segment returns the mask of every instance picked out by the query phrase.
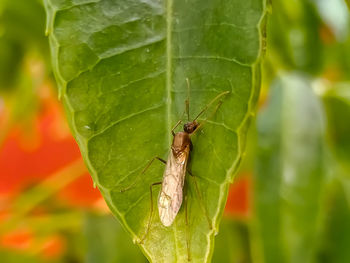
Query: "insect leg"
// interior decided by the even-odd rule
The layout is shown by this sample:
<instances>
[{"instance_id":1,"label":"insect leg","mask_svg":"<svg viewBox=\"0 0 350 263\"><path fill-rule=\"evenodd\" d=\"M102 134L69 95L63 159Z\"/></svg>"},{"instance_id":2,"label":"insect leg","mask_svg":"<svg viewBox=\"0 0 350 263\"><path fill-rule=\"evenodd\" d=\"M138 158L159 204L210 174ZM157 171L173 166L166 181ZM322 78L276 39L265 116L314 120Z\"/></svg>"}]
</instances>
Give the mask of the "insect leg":
<instances>
[{"instance_id":1,"label":"insect leg","mask_svg":"<svg viewBox=\"0 0 350 263\"><path fill-rule=\"evenodd\" d=\"M172 129L171 132L173 136L175 136L175 132L174 131L182 121L181 118Z\"/></svg>"},{"instance_id":2,"label":"insect leg","mask_svg":"<svg viewBox=\"0 0 350 263\"><path fill-rule=\"evenodd\" d=\"M191 248L190 237L189 225L188 214L188 201L187 188L186 186L185 203L185 216L186 234L186 243L187 249L188 261L191 261L191 255L190 246Z\"/></svg>"},{"instance_id":3,"label":"insect leg","mask_svg":"<svg viewBox=\"0 0 350 263\"><path fill-rule=\"evenodd\" d=\"M203 108L201 112L197 115L193 121L197 120L213 103L223 96L228 94L231 92L229 91L225 91L223 92L218 95Z\"/></svg>"},{"instance_id":4,"label":"insect leg","mask_svg":"<svg viewBox=\"0 0 350 263\"><path fill-rule=\"evenodd\" d=\"M191 171L187 170L187 171L191 176L193 179L195 186L195 190L200 202L200 206L202 210L206 217L209 227L210 231L212 228L212 222L210 218L207 210L205 205L204 205L202 196L199 190L199 189L196 178L192 173Z\"/></svg>"},{"instance_id":5,"label":"insect leg","mask_svg":"<svg viewBox=\"0 0 350 263\"><path fill-rule=\"evenodd\" d=\"M210 116L210 117L201 122L194 131L194 132L191 133L191 136L197 132L201 126L203 126L207 121L207 120L212 118L220 107L222 105L223 101L221 100L220 100L215 108L215 109L211 115Z\"/></svg>"},{"instance_id":6,"label":"insect leg","mask_svg":"<svg viewBox=\"0 0 350 263\"><path fill-rule=\"evenodd\" d=\"M186 113L188 121L190 120L189 105L189 98L190 94L189 92L190 86L188 78L186 78L187 86L187 99L185 101L185 109L183 113L182 114L181 118L172 129L171 132L173 136L175 136L175 132L174 131L182 121L183 115Z\"/></svg>"},{"instance_id":7,"label":"insect leg","mask_svg":"<svg viewBox=\"0 0 350 263\"><path fill-rule=\"evenodd\" d=\"M151 224L152 219L153 215L153 188L154 186L162 184L162 182L157 182L152 184L151 183L150 190L150 214L149 216L146 230L143 236L139 242L139 244L142 244L147 235L148 235Z\"/></svg>"},{"instance_id":8,"label":"insect leg","mask_svg":"<svg viewBox=\"0 0 350 263\"><path fill-rule=\"evenodd\" d=\"M186 78L187 86L187 98L185 102L185 107L187 115L188 121L190 121L189 103L190 95L190 83L188 78Z\"/></svg>"},{"instance_id":9,"label":"insect leg","mask_svg":"<svg viewBox=\"0 0 350 263\"><path fill-rule=\"evenodd\" d=\"M152 164L154 160L158 160L165 164L166 164L166 161L161 158L156 156L157 157L153 157L138 176L136 180L129 186L120 190L120 192L124 192L128 190L129 190L135 186L138 181L139 180L143 177L142 176L147 170L151 165Z\"/></svg>"}]
</instances>

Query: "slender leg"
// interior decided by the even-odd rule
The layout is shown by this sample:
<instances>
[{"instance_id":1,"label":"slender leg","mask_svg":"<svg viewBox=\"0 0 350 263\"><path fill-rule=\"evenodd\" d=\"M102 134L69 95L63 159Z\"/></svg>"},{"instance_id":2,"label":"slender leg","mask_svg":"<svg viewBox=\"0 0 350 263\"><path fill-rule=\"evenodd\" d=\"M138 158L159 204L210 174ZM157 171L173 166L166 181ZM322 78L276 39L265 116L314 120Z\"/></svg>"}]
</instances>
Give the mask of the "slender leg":
<instances>
[{"instance_id":1,"label":"slender leg","mask_svg":"<svg viewBox=\"0 0 350 263\"><path fill-rule=\"evenodd\" d=\"M185 101L185 104L187 116L188 121L190 121L189 118L190 118L189 115L189 101L187 98Z\"/></svg>"},{"instance_id":2,"label":"slender leg","mask_svg":"<svg viewBox=\"0 0 350 263\"><path fill-rule=\"evenodd\" d=\"M198 125L196 129L195 129L193 133L190 134L191 136L197 132L200 128L202 126L207 122L207 120L212 118L220 107L222 105L223 101L221 101L223 100L219 101L213 112L210 116L210 117L206 119Z\"/></svg>"},{"instance_id":3,"label":"slender leg","mask_svg":"<svg viewBox=\"0 0 350 263\"><path fill-rule=\"evenodd\" d=\"M188 98L185 102L185 109L181 116L180 120L178 121L172 129L171 132L174 137L175 135L175 134L174 130L182 123L182 119L184 115L187 111L188 106L189 107L188 103L189 104Z\"/></svg>"},{"instance_id":4,"label":"slender leg","mask_svg":"<svg viewBox=\"0 0 350 263\"><path fill-rule=\"evenodd\" d=\"M153 215L153 188L154 186L162 184L162 182L157 182L152 184L151 183L150 190L150 214L149 216L146 230L144 234L139 242L139 244L142 244L144 240L148 234L151 226L151 223Z\"/></svg>"},{"instance_id":5,"label":"slender leg","mask_svg":"<svg viewBox=\"0 0 350 263\"><path fill-rule=\"evenodd\" d=\"M162 184L162 182L157 182L152 184L151 183L150 190L150 215L148 221L146 230L143 236L142 237L138 242L140 244L142 244L147 235L148 235L151 224L151 222L153 215L153 191L152 191L154 186ZM156 156L157 157L152 158L151 160L142 171L138 178L139 180L141 177L141 175L143 175L151 165L152 164L154 160L158 160L163 163L166 164L167 162L161 158ZM121 192L122 192L126 191L130 189L136 184L137 180L135 180L135 182L131 185L126 188L122 189Z\"/></svg>"},{"instance_id":6,"label":"slender leg","mask_svg":"<svg viewBox=\"0 0 350 263\"><path fill-rule=\"evenodd\" d=\"M186 186L185 203L185 216L186 234L186 243L187 249L188 261L191 261L191 252L190 250L191 246L190 237L190 232L188 214L188 189Z\"/></svg>"},{"instance_id":7,"label":"slender leg","mask_svg":"<svg viewBox=\"0 0 350 263\"><path fill-rule=\"evenodd\" d=\"M188 121L190 121L189 103L190 95L190 83L188 78L186 78L187 86L187 98L185 102L185 107L187 115Z\"/></svg>"},{"instance_id":8,"label":"slender leg","mask_svg":"<svg viewBox=\"0 0 350 263\"><path fill-rule=\"evenodd\" d=\"M207 210L205 205L204 205L202 196L199 190L198 184L197 183L196 178L192 173L192 172L188 170L186 171L190 174L194 181L196 193L198 197L200 202L200 206L202 210L206 217L209 227L210 231L212 228L212 222L210 218Z\"/></svg>"},{"instance_id":9,"label":"slender leg","mask_svg":"<svg viewBox=\"0 0 350 263\"><path fill-rule=\"evenodd\" d=\"M172 129L171 132L173 136L175 136L175 132L174 131L182 121L181 118L175 125Z\"/></svg>"},{"instance_id":10,"label":"slender leg","mask_svg":"<svg viewBox=\"0 0 350 263\"><path fill-rule=\"evenodd\" d=\"M153 157L150 162L149 162L138 176L138 178L129 186L120 190L120 192L124 192L131 189L132 188L133 188L138 181L138 180L142 178L142 176L147 170L149 168L153 162L153 161L157 159L158 160L165 164L166 164L166 161L161 158L156 156L157 157Z\"/></svg>"},{"instance_id":11,"label":"slender leg","mask_svg":"<svg viewBox=\"0 0 350 263\"><path fill-rule=\"evenodd\" d=\"M196 117L193 121L197 120L213 103L223 96L224 96L230 93L230 91L226 91L224 92L223 92L216 96L213 100L208 103Z\"/></svg>"},{"instance_id":12,"label":"slender leg","mask_svg":"<svg viewBox=\"0 0 350 263\"><path fill-rule=\"evenodd\" d=\"M189 111L189 84L190 86L188 78L186 78L187 86L187 99L185 101L185 109L181 117L181 118L175 125L172 129L171 132L173 136L175 136L175 132L174 131L182 121L183 115L186 113L188 121L190 120Z\"/></svg>"}]
</instances>

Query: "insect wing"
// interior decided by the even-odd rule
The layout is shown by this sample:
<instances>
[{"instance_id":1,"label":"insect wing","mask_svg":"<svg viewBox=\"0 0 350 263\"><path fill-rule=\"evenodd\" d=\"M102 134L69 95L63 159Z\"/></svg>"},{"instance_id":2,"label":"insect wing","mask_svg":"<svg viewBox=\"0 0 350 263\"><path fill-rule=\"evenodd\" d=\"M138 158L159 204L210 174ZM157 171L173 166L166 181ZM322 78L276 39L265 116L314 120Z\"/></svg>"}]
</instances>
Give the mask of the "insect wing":
<instances>
[{"instance_id":1,"label":"insect wing","mask_svg":"<svg viewBox=\"0 0 350 263\"><path fill-rule=\"evenodd\" d=\"M173 153L170 152L167 163L163 178L162 187L159 197L158 202L158 207L160 219L164 226L170 226L173 222L181 206L183 198L183 190L184 180L186 173L186 168L190 150L188 145L182 153L178 156L176 158Z\"/></svg>"}]
</instances>

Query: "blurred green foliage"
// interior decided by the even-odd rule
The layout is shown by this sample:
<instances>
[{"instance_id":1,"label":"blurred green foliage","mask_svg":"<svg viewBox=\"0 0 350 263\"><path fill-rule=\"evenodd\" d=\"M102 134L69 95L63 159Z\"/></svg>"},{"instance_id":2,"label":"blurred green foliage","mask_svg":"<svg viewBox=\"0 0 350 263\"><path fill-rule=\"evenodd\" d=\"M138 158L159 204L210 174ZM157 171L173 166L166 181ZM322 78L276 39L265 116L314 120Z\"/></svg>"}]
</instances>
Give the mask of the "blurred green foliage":
<instances>
[{"instance_id":1,"label":"blurred green foliage","mask_svg":"<svg viewBox=\"0 0 350 263\"><path fill-rule=\"evenodd\" d=\"M84 234L86 242L86 254L84 262L88 263L103 262L115 263L124 262L142 263L147 261L137 246L132 243L130 238L113 216L106 216L102 217L97 215L90 214L85 217Z\"/></svg>"},{"instance_id":2,"label":"blurred green foliage","mask_svg":"<svg viewBox=\"0 0 350 263\"><path fill-rule=\"evenodd\" d=\"M0 91L14 88L17 83L18 75L19 77L23 61L26 55L35 51L39 52L48 62L48 45L47 40L44 34L45 24L45 13L41 2L34 0L25 1L17 0L1 0L0 9L0 84Z\"/></svg>"},{"instance_id":3,"label":"blurred green foliage","mask_svg":"<svg viewBox=\"0 0 350 263\"><path fill-rule=\"evenodd\" d=\"M3 126L0 130L0 147L8 132L15 123L32 119L38 110L38 87L43 80L45 76L41 76L36 73L31 71L45 63L44 70L50 75L49 46L44 33L45 25L45 13L41 1L37 0L21 1L23 0L0 0L0 95L3 100L7 112L10 116Z\"/></svg>"},{"instance_id":4,"label":"blurred green foliage","mask_svg":"<svg viewBox=\"0 0 350 263\"><path fill-rule=\"evenodd\" d=\"M319 98L315 95L310 87L310 81L303 76L294 73L290 75L284 75L273 84L270 91L269 104L258 117L257 124L258 134L257 157L255 176L256 187L255 191L257 226L261 241L260 245L264 256L264 262L311 262L316 243L322 205L320 205L322 196L325 177L325 168L326 160L324 142L324 115Z\"/></svg>"},{"instance_id":5,"label":"blurred green foliage","mask_svg":"<svg viewBox=\"0 0 350 263\"><path fill-rule=\"evenodd\" d=\"M248 225L244 222L231 219L225 217L221 223L220 232L216 238L215 242L215 247L212 262L215 263L228 262L233 263L248 262L252 261L250 252L249 231Z\"/></svg>"}]
</instances>

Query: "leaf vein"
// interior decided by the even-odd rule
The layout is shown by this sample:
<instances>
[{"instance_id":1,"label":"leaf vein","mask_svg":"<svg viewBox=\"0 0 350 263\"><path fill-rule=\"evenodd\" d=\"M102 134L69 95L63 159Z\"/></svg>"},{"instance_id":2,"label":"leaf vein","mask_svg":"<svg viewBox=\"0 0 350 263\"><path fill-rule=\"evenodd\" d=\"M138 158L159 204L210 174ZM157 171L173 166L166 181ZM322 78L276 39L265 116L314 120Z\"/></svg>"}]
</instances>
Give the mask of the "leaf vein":
<instances>
[{"instance_id":1,"label":"leaf vein","mask_svg":"<svg viewBox=\"0 0 350 263\"><path fill-rule=\"evenodd\" d=\"M184 56L174 57L173 59L183 60L188 59L206 59L221 60L235 63L241 66L246 67L251 67L251 64L240 62L239 60L232 58L223 57L219 56L205 56L199 55L197 56Z\"/></svg>"},{"instance_id":2,"label":"leaf vein","mask_svg":"<svg viewBox=\"0 0 350 263\"><path fill-rule=\"evenodd\" d=\"M115 47L117 48L111 48L106 51L96 55L102 60L103 59L115 57L115 56L120 55L127 52L143 48L157 43L161 42L165 39L163 35L159 35L161 36L156 36L145 40L142 42L138 42L141 44L129 45L122 48ZM93 51L93 49L89 44L89 46Z\"/></svg>"},{"instance_id":3,"label":"leaf vein","mask_svg":"<svg viewBox=\"0 0 350 263\"><path fill-rule=\"evenodd\" d=\"M161 71L152 72L152 73L145 76L141 78L133 80L115 89L114 89L107 91L102 92L102 90L100 93L98 97L100 97L104 95L116 92L128 87L136 83L149 79L155 78L159 76L164 73L165 73L165 70L161 70ZM114 74L110 76L117 75L115 74Z\"/></svg>"},{"instance_id":4,"label":"leaf vein","mask_svg":"<svg viewBox=\"0 0 350 263\"><path fill-rule=\"evenodd\" d=\"M119 212L124 216L125 216L139 203L147 196L145 195L149 195L150 194L148 191L146 192L142 195L141 195L139 199L138 199L130 205L126 211L122 212Z\"/></svg>"},{"instance_id":5,"label":"leaf vein","mask_svg":"<svg viewBox=\"0 0 350 263\"><path fill-rule=\"evenodd\" d=\"M209 120L206 121L206 122L211 124L221 126L230 131L236 135L237 135L237 132L233 129L229 127L225 124L224 123L220 123Z\"/></svg>"},{"instance_id":6,"label":"leaf vein","mask_svg":"<svg viewBox=\"0 0 350 263\"><path fill-rule=\"evenodd\" d=\"M207 27L212 27L223 26L227 26L232 27L238 29L256 29L256 25L250 26L241 26L230 23L220 23L216 24L204 24L200 26ZM183 28L179 30L174 31L175 33L179 33L193 30L197 30L201 28L199 27L191 27L187 28Z\"/></svg>"},{"instance_id":7,"label":"leaf vein","mask_svg":"<svg viewBox=\"0 0 350 263\"><path fill-rule=\"evenodd\" d=\"M109 125L97 133L96 133L91 137L88 139L90 140L102 134L107 130L120 123L121 122L125 121L143 113L157 109L164 105L164 103L162 103L155 106L151 107L150 107L141 111L131 114L114 122L113 122Z\"/></svg>"}]
</instances>

